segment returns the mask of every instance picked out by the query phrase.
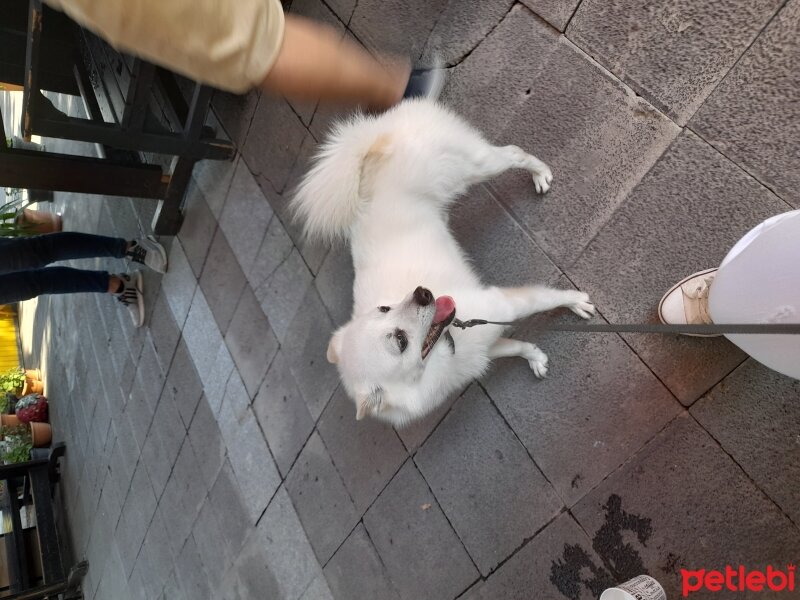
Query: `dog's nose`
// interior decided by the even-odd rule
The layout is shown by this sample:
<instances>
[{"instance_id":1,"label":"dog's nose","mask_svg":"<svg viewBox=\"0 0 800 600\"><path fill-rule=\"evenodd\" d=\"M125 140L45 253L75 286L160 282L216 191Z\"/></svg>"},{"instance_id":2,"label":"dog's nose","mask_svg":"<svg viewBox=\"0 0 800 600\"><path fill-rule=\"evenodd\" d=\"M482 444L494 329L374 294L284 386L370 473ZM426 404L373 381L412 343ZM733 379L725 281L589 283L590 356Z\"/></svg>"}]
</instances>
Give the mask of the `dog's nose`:
<instances>
[{"instance_id":1,"label":"dog's nose","mask_svg":"<svg viewBox=\"0 0 800 600\"><path fill-rule=\"evenodd\" d=\"M415 302L421 306L426 306L432 303L434 299L432 293L427 289L420 286L415 289L413 296Z\"/></svg>"}]
</instances>

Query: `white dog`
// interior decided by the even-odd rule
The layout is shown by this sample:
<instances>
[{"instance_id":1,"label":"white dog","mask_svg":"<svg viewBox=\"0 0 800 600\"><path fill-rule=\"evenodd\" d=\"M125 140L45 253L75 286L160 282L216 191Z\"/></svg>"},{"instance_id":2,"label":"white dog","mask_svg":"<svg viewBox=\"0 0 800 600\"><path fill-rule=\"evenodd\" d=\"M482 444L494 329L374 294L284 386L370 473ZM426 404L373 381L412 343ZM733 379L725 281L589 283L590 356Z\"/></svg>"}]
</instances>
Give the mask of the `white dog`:
<instances>
[{"instance_id":1,"label":"white dog","mask_svg":"<svg viewBox=\"0 0 800 600\"><path fill-rule=\"evenodd\" d=\"M547 375L547 356L534 344L502 337L503 327L492 324L459 331L450 326L456 314L463 320L475 318L506 322L558 307L567 307L585 319L596 312L586 293L535 286L512 288L488 287L481 282L448 228L447 207L471 185L491 178L513 167L530 171L536 192L546 193L552 181L551 171L543 162L515 146L493 147L477 131L433 100L408 100L380 116L357 115L335 126L297 190L293 203L294 212L303 220L307 236L324 239L347 238L351 245L355 273L353 319L333 334L326 357L336 365L347 391L356 404L356 419L369 415L400 427L428 413L485 371L491 359L515 356L525 358L538 378Z\"/></svg>"}]
</instances>

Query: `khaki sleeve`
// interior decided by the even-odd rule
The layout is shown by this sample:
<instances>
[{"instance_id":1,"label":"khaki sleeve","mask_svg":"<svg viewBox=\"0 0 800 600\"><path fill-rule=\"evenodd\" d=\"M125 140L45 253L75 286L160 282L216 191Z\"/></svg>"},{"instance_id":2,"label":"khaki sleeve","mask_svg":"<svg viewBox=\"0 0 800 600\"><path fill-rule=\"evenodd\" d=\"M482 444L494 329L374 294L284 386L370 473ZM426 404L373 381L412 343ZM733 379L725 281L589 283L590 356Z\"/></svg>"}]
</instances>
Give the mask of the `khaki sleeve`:
<instances>
[{"instance_id":1,"label":"khaki sleeve","mask_svg":"<svg viewBox=\"0 0 800 600\"><path fill-rule=\"evenodd\" d=\"M73 20L102 37L117 49L140 57L198 81L235 93L243 93L263 81L276 59L283 41L284 15L280 0L45 0L49 5L68 14Z\"/></svg>"}]
</instances>

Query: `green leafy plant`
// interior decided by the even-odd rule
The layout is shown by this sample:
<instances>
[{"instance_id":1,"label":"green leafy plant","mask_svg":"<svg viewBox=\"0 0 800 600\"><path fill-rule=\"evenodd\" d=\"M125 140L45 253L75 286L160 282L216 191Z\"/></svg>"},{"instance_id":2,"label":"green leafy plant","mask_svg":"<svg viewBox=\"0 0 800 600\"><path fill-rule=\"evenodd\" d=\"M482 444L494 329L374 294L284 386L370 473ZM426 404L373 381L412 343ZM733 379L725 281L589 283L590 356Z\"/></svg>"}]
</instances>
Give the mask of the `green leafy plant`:
<instances>
[{"instance_id":1,"label":"green leafy plant","mask_svg":"<svg viewBox=\"0 0 800 600\"><path fill-rule=\"evenodd\" d=\"M11 409L15 407L17 400L16 395L12 392L8 392L4 391L0 391L0 411L4 414L9 414L13 411Z\"/></svg>"},{"instance_id":2,"label":"green leafy plant","mask_svg":"<svg viewBox=\"0 0 800 600\"><path fill-rule=\"evenodd\" d=\"M34 233L35 226L30 224L20 222L20 216L29 203L22 197L22 190L15 188L6 188L6 199L11 198L0 206L0 237L18 237L30 235Z\"/></svg>"},{"instance_id":3,"label":"green leafy plant","mask_svg":"<svg viewBox=\"0 0 800 600\"><path fill-rule=\"evenodd\" d=\"M31 433L29 427L20 425L12 427L0 427L0 433L3 437L2 448L0 455L4 464L14 464L28 461L33 446Z\"/></svg>"},{"instance_id":4,"label":"green leafy plant","mask_svg":"<svg viewBox=\"0 0 800 600\"><path fill-rule=\"evenodd\" d=\"M12 394L22 389L26 381L25 372L22 368L16 367L18 368L11 369L0 375L0 388L3 392L12 393Z\"/></svg>"}]
</instances>

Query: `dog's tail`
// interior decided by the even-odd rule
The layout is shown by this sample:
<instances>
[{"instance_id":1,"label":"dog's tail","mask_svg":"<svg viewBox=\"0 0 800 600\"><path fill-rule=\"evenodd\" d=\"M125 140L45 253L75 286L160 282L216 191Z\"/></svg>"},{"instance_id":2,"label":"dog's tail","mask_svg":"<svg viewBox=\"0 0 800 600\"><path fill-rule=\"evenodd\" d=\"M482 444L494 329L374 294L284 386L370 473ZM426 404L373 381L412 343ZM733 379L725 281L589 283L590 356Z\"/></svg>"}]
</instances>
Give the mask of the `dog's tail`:
<instances>
[{"instance_id":1,"label":"dog's tail","mask_svg":"<svg viewBox=\"0 0 800 600\"><path fill-rule=\"evenodd\" d=\"M372 171L380 161L386 144L385 129L380 118L358 113L349 118L335 123L315 156L312 167L303 178L296 189L291 202L293 216L303 223L306 237L330 241L346 236L365 200L370 194L370 183ZM431 76L417 85L423 86L418 96L434 100L440 95L444 83L445 71L441 66L441 60L430 72Z\"/></svg>"},{"instance_id":2,"label":"dog's tail","mask_svg":"<svg viewBox=\"0 0 800 600\"><path fill-rule=\"evenodd\" d=\"M350 225L355 219L361 206L362 198L359 190L364 159L377 138L374 119L362 114L357 114L348 119L335 123L314 157L313 165L300 182L292 199L293 216L303 223L305 235L310 238L330 241L346 235Z\"/></svg>"}]
</instances>

